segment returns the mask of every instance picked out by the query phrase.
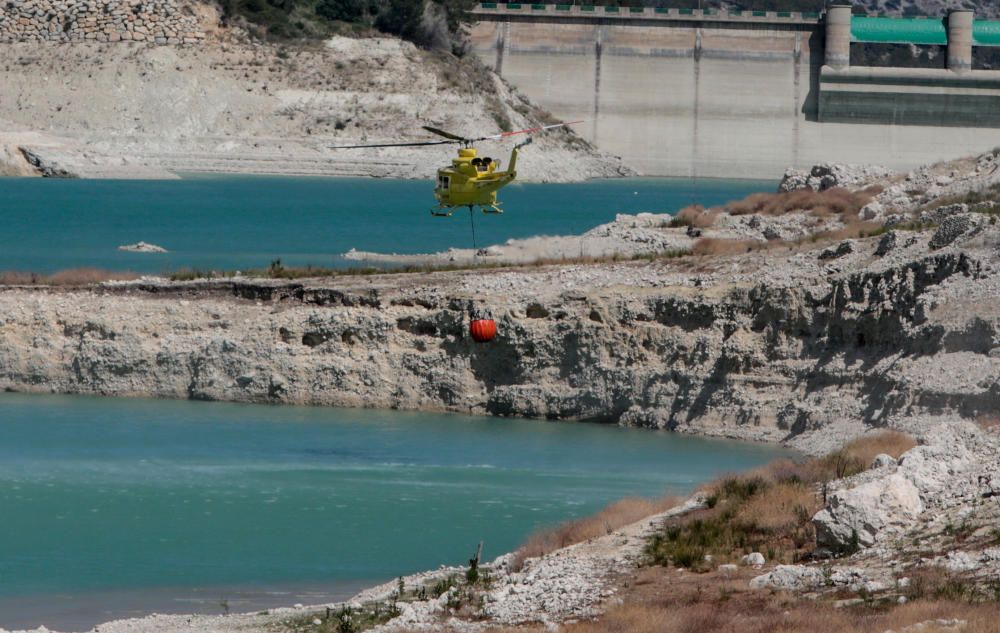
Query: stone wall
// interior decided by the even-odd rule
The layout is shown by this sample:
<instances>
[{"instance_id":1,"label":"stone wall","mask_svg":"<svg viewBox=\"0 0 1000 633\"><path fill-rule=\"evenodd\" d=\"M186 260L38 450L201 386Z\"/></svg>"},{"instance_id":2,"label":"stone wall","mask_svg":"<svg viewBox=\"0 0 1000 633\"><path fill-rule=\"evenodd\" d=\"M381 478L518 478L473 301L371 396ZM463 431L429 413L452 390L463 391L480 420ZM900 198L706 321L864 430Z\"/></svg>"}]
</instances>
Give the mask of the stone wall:
<instances>
[{"instance_id":1,"label":"stone wall","mask_svg":"<svg viewBox=\"0 0 1000 633\"><path fill-rule=\"evenodd\" d=\"M173 0L0 0L0 42L39 41L74 42L87 40L101 42L135 41L162 44L196 43L204 38L196 16Z\"/></svg>"}]
</instances>

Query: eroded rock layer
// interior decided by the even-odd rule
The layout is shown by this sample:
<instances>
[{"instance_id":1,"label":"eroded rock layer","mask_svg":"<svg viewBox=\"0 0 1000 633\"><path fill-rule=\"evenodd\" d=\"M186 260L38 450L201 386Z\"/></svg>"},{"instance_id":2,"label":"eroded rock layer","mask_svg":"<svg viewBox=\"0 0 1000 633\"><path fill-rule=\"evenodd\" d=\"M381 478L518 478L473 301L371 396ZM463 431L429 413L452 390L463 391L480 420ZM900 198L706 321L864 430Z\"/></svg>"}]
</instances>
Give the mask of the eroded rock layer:
<instances>
[{"instance_id":1,"label":"eroded rock layer","mask_svg":"<svg viewBox=\"0 0 1000 633\"><path fill-rule=\"evenodd\" d=\"M319 282L233 281L188 283L142 282L111 285L95 290L9 288L0 293L0 388L13 390L435 410L554 419L583 419L770 441L798 438L798 446L816 453L869 426L885 425L919 414L973 417L994 411L1000 401L1000 364L996 360L1000 314L995 302L1000 280L992 262L1000 231L990 226L939 251L929 249L932 233L900 232L886 253L885 237L857 240L836 259L821 258L821 249L786 248L735 256L467 272L339 278ZM468 314L471 307L490 309L498 323L495 341L477 345L468 335Z\"/></svg>"}]
</instances>

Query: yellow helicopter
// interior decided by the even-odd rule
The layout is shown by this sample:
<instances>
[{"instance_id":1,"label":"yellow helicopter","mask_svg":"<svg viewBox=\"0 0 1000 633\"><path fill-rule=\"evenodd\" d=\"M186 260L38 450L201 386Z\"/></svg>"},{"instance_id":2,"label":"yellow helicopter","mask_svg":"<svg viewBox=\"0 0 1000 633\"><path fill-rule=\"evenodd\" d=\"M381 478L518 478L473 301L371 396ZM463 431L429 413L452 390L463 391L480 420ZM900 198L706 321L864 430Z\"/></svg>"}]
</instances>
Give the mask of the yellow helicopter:
<instances>
[{"instance_id":1,"label":"yellow helicopter","mask_svg":"<svg viewBox=\"0 0 1000 633\"><path fill-rule=\"evenodd\" d=\"M456 208L468 207L471 212L477 206L485 213L498 214L502 212L496 191L515 180L518 154L520 149L531 142L531 137L513 148L507 168L501 171L501 160L479 156L472 144L483 141L499 141L515 135L538 133L582 122L575 121L542 126L470 139L431 126L421 126L425 130L447 139L401 143L387 143L343 146L335 146L331 149L355 149L389 147L412 147L451 144L461 144L457 157L452 159L452 165L439 168L434 193L439 205L430 211L433 216L450 217Z\"/></svg>"}]
</instances>

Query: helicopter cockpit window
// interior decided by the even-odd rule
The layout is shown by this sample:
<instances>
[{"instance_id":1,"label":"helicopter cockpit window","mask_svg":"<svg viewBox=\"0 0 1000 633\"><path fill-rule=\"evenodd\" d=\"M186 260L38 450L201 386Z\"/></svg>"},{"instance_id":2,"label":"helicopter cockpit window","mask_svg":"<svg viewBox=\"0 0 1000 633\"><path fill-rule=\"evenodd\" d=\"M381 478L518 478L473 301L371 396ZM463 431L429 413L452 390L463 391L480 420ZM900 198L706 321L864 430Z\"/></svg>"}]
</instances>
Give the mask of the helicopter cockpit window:
<instances>
[{"instance_id":1,"label":"helicopter cockpit window","mask_svg":"<svg viewBox=\"0 0 1000 633\"><path fill-rule=\"evenodd\" d=\"M450 181L450 177L445 175L439 175L438 180L438 188L444 190L449 189Z\"/></svg>"}]
</instances>

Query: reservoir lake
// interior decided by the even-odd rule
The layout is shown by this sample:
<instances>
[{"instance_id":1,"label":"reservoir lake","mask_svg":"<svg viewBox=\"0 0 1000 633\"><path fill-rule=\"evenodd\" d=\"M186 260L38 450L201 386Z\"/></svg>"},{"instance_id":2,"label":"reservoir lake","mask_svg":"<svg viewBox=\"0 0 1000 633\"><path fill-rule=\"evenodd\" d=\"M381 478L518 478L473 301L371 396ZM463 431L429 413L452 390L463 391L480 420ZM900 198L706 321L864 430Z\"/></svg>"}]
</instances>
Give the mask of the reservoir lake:
<instances>
[{"instance_id":1,"label":"reservoir lake","mask_svg":"<svg viewBox=\"0 0 1000 633\"><path fill-rule=\"evenodd\" d=\"M0 393L0 628L86 629L102 621L151 613L222 613L225 603L233 612L345 599L363 587L442 564L463 565L482 539L487 560L514 548L535 529L589 514L623 496L686 493L718 475L755 466L788 453L779 448L590 424L479 418L440 414ZM176 181L0 179L0 269L47 273L80 266L155 274L183 269L224 270L263 268L277 258L287 265L354 266L338 256L351 249L408 254L471 246L468 212L459 210L453 218L431 218L431 181L195 175ZM502 191L505 214L475 217L479 246L528 236L579 234L622 213L672 213L692 203L710 206L776 187L771 181L628 179L569 184L513 184ZM119 252L116 247L142 240L171 250L166 255Z\"/></svg>"},{"instance_id":2,"label":"reservoir lake","mask_svg":"<svg viewBox=\"0 0 1000 633\"><path fill-rule=\"evenodd\" d=\"M425 253L472 246L469 211L459 209L452 218L433 218L428 211L434 203L432 181L197 175L170 181L73 180L0 178L0 213L5 227L0 233L0 270L46 273L77 267L96 267L110 270L161 273L187 268L201 270L242 270L265 267L279 258L285 265L331 267L358 266L339 257L350 249L394 253ZM482 246L530 236L578 234L615 218L616 213L673 213L689 204L716 205L754 192L775 190L776 182L698 179L621 179L569 184L511 184L500 193L506 213L498 215L475 214L477 245ZM116 247L142 241L169 249L166 254L141 254L118 251Z\"/></svg>"},{"instance_id":3,"label":"reservoir lake","mask_svg":"<svg viewBox=\"0 0 1000 633\"><path fill-rule=\"evenodd\" d=\"M487 560L516 548L531 531L592 512L624 496L684 493L723 473L747 469L789 453L782 448L585 423L534 421L425 413L3 393L0 402L0 628L45 627L77 631L110 619L156 612L221 613L223 599L234 612L347 598L363 586L444 564L464 565L482 539Z\"/></svg>"}]
</instances>

